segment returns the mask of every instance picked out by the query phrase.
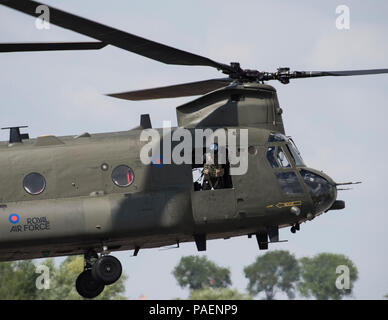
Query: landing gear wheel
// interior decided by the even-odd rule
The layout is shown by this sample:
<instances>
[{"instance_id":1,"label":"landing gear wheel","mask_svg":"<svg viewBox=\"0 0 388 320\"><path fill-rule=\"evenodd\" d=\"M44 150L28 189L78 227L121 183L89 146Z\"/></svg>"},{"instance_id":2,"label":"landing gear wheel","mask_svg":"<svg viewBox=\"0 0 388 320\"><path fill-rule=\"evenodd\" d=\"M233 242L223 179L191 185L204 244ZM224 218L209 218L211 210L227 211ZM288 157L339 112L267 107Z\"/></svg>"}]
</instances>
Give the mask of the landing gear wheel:
<instances>
[{"instance_id":1,"label":"landing gear wheel","mask_svg":"<svg viewBox=\"0 0 388 320\"><path fill-rule=\"evenodd\" d=\"M98 281L102 282L104 285L108 285L112 284L117 281L120 277L122 273L122 267L120 262L117 258L108 255L100 257L93 265L92 268L92 274L94 278Z\"/></svg>"},{"instance_id":2,"label":"landing gear wheel","mask_svg":"<svg viewBox=\"0 0 388 320\"><path fill-rule=\"evenodd\" d=\"M295 233L297 229L296 230L295 226L292 226L291 228L291 232L294 233Z\"/></svg>"},{"instance_id":3,"label":"landing gear wheel","mask_svg":"<svg viewBox=\"0 0 388 320\"><path fill-rule=\"evenodd\" d=\"M82 297L91 299L97 297L104 289L104 284L100 281L96 280L92 275L92 274L91 270L84 270L78 277L76 281L76 289L77 291Z\"/></svg>"}]
</instances>

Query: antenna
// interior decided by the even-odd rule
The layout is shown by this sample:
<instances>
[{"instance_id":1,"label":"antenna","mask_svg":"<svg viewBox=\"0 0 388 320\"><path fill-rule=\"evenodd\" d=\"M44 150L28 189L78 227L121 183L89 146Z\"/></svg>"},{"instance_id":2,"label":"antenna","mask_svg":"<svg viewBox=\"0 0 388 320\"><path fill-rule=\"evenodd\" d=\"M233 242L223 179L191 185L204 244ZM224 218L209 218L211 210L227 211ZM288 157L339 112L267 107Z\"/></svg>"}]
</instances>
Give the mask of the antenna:
<instances>
[{"instance_id":1,"label":"antenna","mask_svg":"<svg viewBox=\"0 0 388 320\"><path fill-rule=\"evenodd\" d=\"M26 128L29 126L18 126L14 127L5 127L0 129L5 130L9 129L10 131L9 144L18 143L22 143L22 140L26 140L29 139L29 135L28 133L22 134L20 132L20 128Z\"/></svg>"}]
</instances>

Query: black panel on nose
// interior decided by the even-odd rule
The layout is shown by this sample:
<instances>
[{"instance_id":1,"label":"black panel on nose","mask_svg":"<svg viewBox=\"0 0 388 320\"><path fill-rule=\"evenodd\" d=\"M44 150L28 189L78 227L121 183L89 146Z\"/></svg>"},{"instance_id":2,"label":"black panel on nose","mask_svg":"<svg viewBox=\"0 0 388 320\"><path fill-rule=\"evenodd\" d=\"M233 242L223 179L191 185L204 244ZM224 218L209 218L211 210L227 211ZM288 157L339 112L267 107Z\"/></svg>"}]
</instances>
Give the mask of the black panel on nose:
<instances>
[{"instance_id":1,"label":"black panel on nose","mask_svg":"<svg viewBox=\"0 0 388 320\"><path fill-rule=\"evenodd\" d=\"M305 169L301 169L300 172L303 179L308 189L310 194L313 201L313 213L317 214L327 210L331 207L336 199L337 193L335 185L334 185L327 180L321 176Z\"/></svg>"}]
</instances>

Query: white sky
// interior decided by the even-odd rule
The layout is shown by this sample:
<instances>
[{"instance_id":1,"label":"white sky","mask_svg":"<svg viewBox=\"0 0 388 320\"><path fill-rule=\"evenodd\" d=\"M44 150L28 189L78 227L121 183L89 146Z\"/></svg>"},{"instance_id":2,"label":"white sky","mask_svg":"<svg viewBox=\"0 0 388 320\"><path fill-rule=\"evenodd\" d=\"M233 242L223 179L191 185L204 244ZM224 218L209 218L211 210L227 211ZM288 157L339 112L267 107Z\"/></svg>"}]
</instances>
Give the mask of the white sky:
<instances>
[{"instance_id":1,"label":"white sky","mask_svg":"<svg viewBox=\"0 0 388 320\"><path fill-rule=\"evenodd\" d=\"M293 70L337 70L380 68L388 68L388 39L387 28L388 2L376 1L327 1L323 2L299 1L157 1L131 1L119 0L108 2L100 0L45 0L48 4L138 35L223 62L239 61L243 67L274 71L280 66L288 66ZM289 243L272 245L272 249L286 249L300 257L325 252L341 253L350 257L359 269L359 279L356 283L354 296L359 299L381 299L388 291L388 245L385 237L388 220L385 203L387 174L385 160L388 154L385 143L388 93L388 75L297 80L286 86L276 83L270 83L277 88L287 134L293 136L307 164L311 167L324 171L337 181L364 181L353 190L340 193L339 198L346 201L346 209L327 213L302 226L300 232L294 235L287 229L281 230L281 239L288 239ZM29 125L30 136L35 137L42 134L68 135L86 132L106 132L126 130L138 125L140 113L150 113L154 127L162 127L162 120L172 120L176 124L175 107L192 98L187 98L145 102L130 102L106 97L102 94L223 76L210 68L200 67L168 66L114 47L107 47L99 51L1 54L0 63L0 126ZM196 254L195 243L182 244L180 249L162 251L155 249L140 251L138 257L130 258L131 252L117 253L129 278L126 284L128 298L135 299L143 294L150 299L165 299L188 296L188 291L179 288L170 272L183 255ZM36 30L34 18L0 6L0 42L47 41L87 41L91 39L54 26L49 30ZM209 241L206 255L219 264L231 268L233 285L241 291L245 290L247 282L243 275L243 268L254 261L259 253L255 239L242 238ZM335 8L341 4L347 4L350 9L350 30L337 30ZM0 140L7 140L7 132L0 132Z\"/></svg>"}]
</instances>

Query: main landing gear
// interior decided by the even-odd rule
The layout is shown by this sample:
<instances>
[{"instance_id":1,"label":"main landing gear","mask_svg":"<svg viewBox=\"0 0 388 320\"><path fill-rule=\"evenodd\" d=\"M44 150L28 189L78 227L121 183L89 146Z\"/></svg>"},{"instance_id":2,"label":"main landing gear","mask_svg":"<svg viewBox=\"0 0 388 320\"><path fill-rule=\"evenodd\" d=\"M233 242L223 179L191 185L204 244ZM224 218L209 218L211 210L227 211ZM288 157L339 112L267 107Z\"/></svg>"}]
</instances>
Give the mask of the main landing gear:
<instances>
[{"instance_id":1,"label":"main landing gear","mask_svg":"<svg viewBox=\"0 0 388 320\"><path fill-rule=\"evenodd\" d=\"M78 277L76 281L76 290L82 297L91 299L97 297L104 289L105 285L110 285L116 282L120 277L122 273L122 267L120 261L116 258L112 256L103 254L99 257L93 249L85 254L85 265L84 270Z\"/></svg>"}]
</instances>

